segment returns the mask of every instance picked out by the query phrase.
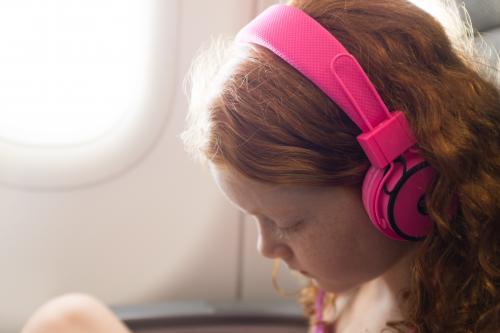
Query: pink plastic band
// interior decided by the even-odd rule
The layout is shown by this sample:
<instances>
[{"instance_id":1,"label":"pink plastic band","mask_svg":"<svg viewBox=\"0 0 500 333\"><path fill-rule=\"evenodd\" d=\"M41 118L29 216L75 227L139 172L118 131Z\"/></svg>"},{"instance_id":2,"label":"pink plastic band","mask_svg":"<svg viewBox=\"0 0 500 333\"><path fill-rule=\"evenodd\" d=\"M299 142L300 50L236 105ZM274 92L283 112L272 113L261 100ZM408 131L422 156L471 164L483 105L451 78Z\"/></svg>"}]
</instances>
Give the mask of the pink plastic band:
<instances>
[{"instance_id":1,"label":"pink plastic band","mask_svg":"<svg viewBox=\"0 0 500 333\"><path fill-rule=\"evenodd\" d=\"M403 152L405 151L414 145L416 141L412 134L409 124L401 111L397 111L392 113L390 118L379 124L375 129L370 132L361 134L357 138L358 141L370 160L371 164L379 168L383 168Z\"/></svg>"},{"instance_id":2,"label":"pink plastic band","mask_svg":"<svg viewBox=\"0 0 500 333\"><path fill-rule=\"evenodd\" d=\"M247 43L254 43L268 48L300 72L330 97L350 118L361 129L364 134L359 136L360 143L373 165L383 167L415 143L413 136L403 114L394 116L390 113L371 82L357 61L328 30L300 9L282 4L277 4L269 7L239 31L234 42ZM399 140L403 142L390 142Z\"/></svg>"}]
</instances>

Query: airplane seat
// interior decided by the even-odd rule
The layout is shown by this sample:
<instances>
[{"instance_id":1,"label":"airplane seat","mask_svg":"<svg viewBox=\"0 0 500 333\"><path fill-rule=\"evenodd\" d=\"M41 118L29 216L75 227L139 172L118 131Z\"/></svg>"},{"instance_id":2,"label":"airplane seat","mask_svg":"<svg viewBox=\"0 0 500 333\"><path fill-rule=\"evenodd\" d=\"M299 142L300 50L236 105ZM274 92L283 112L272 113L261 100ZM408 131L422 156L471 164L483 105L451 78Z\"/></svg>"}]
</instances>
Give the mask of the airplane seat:
<instances>
[{"instance_id":1,"label":"airplane seat","mask_svg":"<svg viewBox=\"0 0 500 333\"><path fill-rule=\"evenodd\" d=\"M459 5L463 2L470 16L472 24L474 28L476 36L479 32L488 43L498 51L500 50L500 1L496 0L455 0ZM494 55L492 54L490 59L494 62ZM479 42L478 36L476 39Z\"/></svg>"},{"instance_id":2,"label":"airplane seat","mask_svg":"<svg viewBox=\"0 0 500 333\"><path fill-rule=\"evenodd\" d=\"M216 302L196 301L178 301L143 305L116 307L111 307L116 315L135 333L236 333L303 333L307 331L308 323L297 305L288 301L268 302L256 302L220 301Z\"/></svg>"}]
</instances>

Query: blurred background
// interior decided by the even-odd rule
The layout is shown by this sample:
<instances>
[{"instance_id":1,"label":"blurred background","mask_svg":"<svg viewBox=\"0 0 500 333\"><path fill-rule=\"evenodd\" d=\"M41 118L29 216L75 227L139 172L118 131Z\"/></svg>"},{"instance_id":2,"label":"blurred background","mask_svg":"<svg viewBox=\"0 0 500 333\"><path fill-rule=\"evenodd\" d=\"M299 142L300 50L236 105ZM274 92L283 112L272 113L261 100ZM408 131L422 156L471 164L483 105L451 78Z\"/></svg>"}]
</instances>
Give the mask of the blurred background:
<instances>
[{"instance_id":1,"label":"blurred background","mask_svg":"<svg viewBox=\"0 0 500 333\"><path fill-rule=\"evenodd\" d=\"M51 298L70 292L83 292L93 295L112 307L123 320L159 317L174 313L184 303L186 311L210 312L269 313L296 318L301 312L292 300L278 296L271 284L272 261L259 258L256 248L256 231L253 223L226 202L204 167L192 161L184 151L179 135L183 130L187 107L183 81L196 52L213 37L221 34L232 35L269 5L280 2L271 0L98 0L0 0L0 295L0 333L17 333L34 310ZM500 48L500 0L466 1L474 26L490 43ZM306 282L293 276L284 267L277 277L286 290L296 290Z\"/></svg>"}]
</instances>

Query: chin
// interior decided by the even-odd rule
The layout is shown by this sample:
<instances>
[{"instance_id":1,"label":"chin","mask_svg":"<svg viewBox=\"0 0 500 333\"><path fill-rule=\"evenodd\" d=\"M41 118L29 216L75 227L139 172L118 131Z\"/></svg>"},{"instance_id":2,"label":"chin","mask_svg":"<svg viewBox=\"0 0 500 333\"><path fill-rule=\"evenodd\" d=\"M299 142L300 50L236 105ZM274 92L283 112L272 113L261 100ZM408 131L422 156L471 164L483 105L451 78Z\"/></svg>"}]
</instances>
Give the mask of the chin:
<instances>
[{"instance_id":1,"label":"chin","mask_svg":"<svg viewBox=\"0 0 500 333\"><path fill-rule=\"evenodd\" d=\"M349 293L354 291L359 288L359 284L346 283L344 284L335 283L330 281L316 280L318 279L313 278L313 284L324 291L339 295L340 294Z\"/></svg>"}]
</instances>

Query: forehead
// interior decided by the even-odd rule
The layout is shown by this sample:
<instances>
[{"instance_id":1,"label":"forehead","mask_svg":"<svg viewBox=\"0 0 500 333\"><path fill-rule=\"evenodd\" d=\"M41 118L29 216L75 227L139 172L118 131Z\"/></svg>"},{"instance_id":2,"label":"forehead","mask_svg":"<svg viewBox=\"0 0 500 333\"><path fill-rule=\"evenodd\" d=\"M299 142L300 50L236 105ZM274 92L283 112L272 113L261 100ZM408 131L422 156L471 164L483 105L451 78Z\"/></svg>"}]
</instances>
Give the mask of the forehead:
<instances>
[{"instance_id":1,"label":"forehead","mask_svg":"<svg viewBox=\"0 0 500 333\"><path fill-rule=\"evenodd\" d=\"M262 215L268 217L278 217L291 216L306 212L313 208L316 196L320 194L321 188L298 186L268 184L253 180L231 171L211 165L210 169L215 181L228 200L240 209L246 213L254 215Z\"/></svg>"}]
</instances>

